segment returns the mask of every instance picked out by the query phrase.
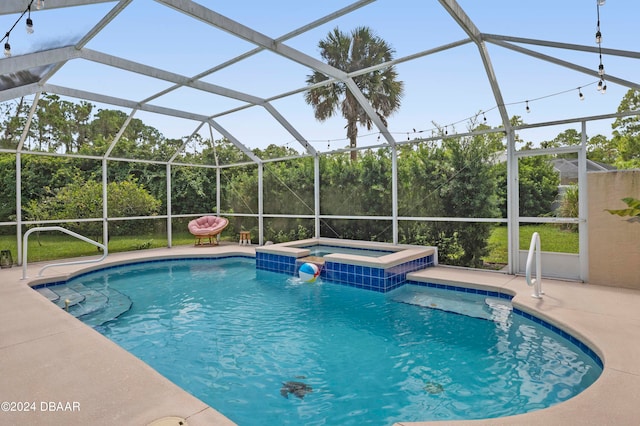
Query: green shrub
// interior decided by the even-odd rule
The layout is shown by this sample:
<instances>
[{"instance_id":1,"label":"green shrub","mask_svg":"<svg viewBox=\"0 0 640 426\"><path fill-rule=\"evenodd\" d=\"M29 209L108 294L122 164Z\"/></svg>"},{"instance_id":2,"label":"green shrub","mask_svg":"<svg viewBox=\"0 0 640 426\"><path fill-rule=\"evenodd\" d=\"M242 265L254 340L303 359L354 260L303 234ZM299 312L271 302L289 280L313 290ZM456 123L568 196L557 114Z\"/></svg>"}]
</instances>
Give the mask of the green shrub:
<instances>
[{"instance_id":1,"label":"green shrub","mask_svg":"<svg viewBox=\"0 0 640 426\"><path fill-rule=\"evenodd\" d=\"M565 191L561 196L560 203L557 214L558 217L573 218L579 217L579 191L577 185L568 186ZM559 226L563 229L577 232L578 228L578 224L572 223L574 224L562 224Z\"/></svg>"},{"instance_id":2,"label":"green shrub","mask_svg":"<svg viewBox=\"0 0 640 426\"><path fill-rule=\"evenodd\" d=\"M30 200L28 204L23 207L27 220L98 219L103 216L102 191L102 182L77 180L55 191L49 191L48 195L36 200ZM111 182L107 186L108 217L150 216L157 215L161 202L152 196L145 188L133 181L124 181L120 182ZM110 235L127 235L136 233L153 232L153 221L122 221L114 222L110 228ZM71 230L86 235L98 237L102 235L102 221L94 222L73 222L64 225Z\"/></svg>"}]
</instances>

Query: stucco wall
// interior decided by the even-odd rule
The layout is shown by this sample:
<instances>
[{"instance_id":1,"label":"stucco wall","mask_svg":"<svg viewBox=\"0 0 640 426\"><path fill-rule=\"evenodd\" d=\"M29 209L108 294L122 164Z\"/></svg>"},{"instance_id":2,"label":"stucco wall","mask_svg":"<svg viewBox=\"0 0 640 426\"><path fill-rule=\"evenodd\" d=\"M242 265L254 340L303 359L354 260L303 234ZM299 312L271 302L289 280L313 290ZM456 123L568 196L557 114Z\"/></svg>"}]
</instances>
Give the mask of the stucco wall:
<instances>
[{"instance_id":1,"label":"stucco wall","mask_svg":"<svg viewBox=\"0 0 640 426\"><path fill-rule=\"evenodd\" d=\"M640 222L630 222L624 217L611 214L604 209L623 209L628 207L621 199L628 197L640 199L640 169L631 171L593 172L588 174L588 198L589 272L589 283L600 285L640 289Z\"/></svg>"}]
</instances>

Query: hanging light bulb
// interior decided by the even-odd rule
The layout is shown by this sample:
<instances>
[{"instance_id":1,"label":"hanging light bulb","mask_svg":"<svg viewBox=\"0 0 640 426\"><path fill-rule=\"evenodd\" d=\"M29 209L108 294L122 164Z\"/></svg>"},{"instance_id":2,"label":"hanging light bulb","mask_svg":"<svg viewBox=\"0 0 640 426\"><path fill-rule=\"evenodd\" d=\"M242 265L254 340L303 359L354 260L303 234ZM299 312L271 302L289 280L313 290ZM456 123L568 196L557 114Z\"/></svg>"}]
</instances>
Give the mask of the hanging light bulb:
<instances>
[{"instance_id":1,"label":"hanging light bulb","mask_svg":"<svg viewBox=\"0 0 640 426\"><path fill-rule=\"evenodd\" d=\"M11 47L8 41L4 44L4 54L6 57L10 57L11 55Z\"/></svg>"},{"instance_id":2,"label":"hanging light bulb","mask_svg":"<svg viewBox=\"0 0 640 426\"><path fill-rule=\"evenodd\" d=\"M33 22L30 16L31 4L32 3L30 3L27 8L28 16L27 14L26 25L26 32L29 34L33 34L34 31L33 26Z\"/></svg>"},{"instance_id":3,"label":"hanging light bulb","mask_svg":"<svg viewBox=\"0 0 640 426\"><path fill-rule=\"evenodd\" d=\"M603 87L603 81L602 79L598 82L597 89L598 91L602 91Z\"/></svg>"},{"instance_id":4,"label":"hanging light bulb","mask_svg":"<svg viewBox=\"0 0 640 426\"><path fill-rule=\"evenodd\" d=\"M596 31L595 40L597 44L601 44L602 40L602 35L600 31L598 29L597 33Z\"/></svg>"},{"instance_id":5,"label":"hanging light bulb","mask_svg":"<svg viewBox=\"0 0 640 426\"><path fill-rule=\"evenodd\" d=\"M486 124L487 120L485 113L483 111L483 119Z\"/></svg>"},{"instance_id":6,"label":"hanging light bulb","mask_svg":"<svg viewBox=\"0 0 640 426\"><path fill-rule=\"evenodd\" d=\"M531 112L528 102L528 99L526 102L526 112L529 113Z\"/></svg>"},{"instance_id":7,"label":"hanging light bulb","mask_svg":"<svg viewBox=\"0 0 640 426\"><path fill-rule=\"evenodd\" d=\"M607 89L606 83L604 83L602 87L601 93L604 94L606 93Z\"/></svg>"},{"instance_id":8,"label":"hanging light bulb","mask_svg":"<svg viewBox=\"0 0 640 426\"><path fill-rule=\"evenodd\" d=\"M584 96L582 92L581 93L581 88L578 88L579 94L579 98L582 102L584 100Z\"/></svg>"},{"instance_id":9,"label":"hanging light bulb","mask_svg":"<svg viewBox=\"0 0 640 426\"><path fill-rule=\"evenodd\" d=\"M598 74L601 76L605 75L604 74L604 66L601 62L598 68Z\"/></svg>"},{"instance_id":10,"label":"hanging light bulb","mask_svg":"<svg viewBox=\"0 0 640 426\"><path fill-rule=\"evenodd\" d=\"M36 9L38 10L42 10L40 9L44 8L44 0L37 0L36 5Z\"/></svg>"},{"instance_id":11,"label":"hanging light bulb","mask_svg":"<svg viewBox=\"0 0 640 426\"><path fill-rule=\"evenodd\" d=\"M606 0L597 0L597 5L599 6L603 6L606 2Z\"/></svg>"}]
</instances>

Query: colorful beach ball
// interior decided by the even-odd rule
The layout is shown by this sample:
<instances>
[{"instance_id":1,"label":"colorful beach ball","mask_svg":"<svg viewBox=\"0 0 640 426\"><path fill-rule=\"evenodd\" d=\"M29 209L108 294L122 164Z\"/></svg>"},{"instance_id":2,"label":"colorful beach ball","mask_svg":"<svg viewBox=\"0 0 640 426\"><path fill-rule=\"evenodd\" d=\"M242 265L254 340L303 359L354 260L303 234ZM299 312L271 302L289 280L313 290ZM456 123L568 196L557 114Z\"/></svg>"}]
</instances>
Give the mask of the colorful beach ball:
<instances>
[{"instance_id":1,"label":"colorful beach ball","mask_svg":"<svg viewBox=\"0 0 640 426\"><path fill-rule=\"evenodd\" d=\"M309 263L305 263L300 266L299 271L299 276L302 281L307 282L314 282L320 274L319 268L315 264Z\"/></svg>"}]
</instances>

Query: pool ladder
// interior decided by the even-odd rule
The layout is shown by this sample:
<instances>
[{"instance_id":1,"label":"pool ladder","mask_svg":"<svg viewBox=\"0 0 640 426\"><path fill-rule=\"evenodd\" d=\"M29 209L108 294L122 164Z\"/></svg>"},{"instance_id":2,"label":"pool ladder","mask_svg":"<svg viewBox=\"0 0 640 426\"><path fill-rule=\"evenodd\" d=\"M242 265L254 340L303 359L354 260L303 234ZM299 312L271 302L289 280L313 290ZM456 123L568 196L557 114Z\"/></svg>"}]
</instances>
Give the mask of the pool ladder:
<instances>
[{"instance_id":1,"label":"pool ladder","mask_svg":"<svg viewBox=\"0 0 640 426\"><path fill-rule=\"evenodd\" d=\"M99 243L79 234L59 226L49 226L45 227L36 227L29 230L23 235L23 248L22 265L23 269L22 278L23 280L27 278L28 250L28 238L33 232L52 231L59 231L91 244L101 249L103 254L100 258L96 259L63 262L46 265L39 270L38 277L42 276L43 271L48 268L53 267L68 265L82 264L99 262L105 259L108 253L108 248L106 245Z\"/></svg>"},{"instance_id":2,"label":"pool ladder","mask_svg":"<svg viewBox=\"0 0 640 426\"><path fill-rule=\"evenodd\" d=\"M534 231L531 241L526 264L526 279L527 283L530 287L533 286L534 290L532 297L540 299L544 293L542 290L541 258L541 250L540 235ZM532 265L534 258L535 253L536 274L536 278L532 279L531 275Z\"/></svg>"}]
</instances>

